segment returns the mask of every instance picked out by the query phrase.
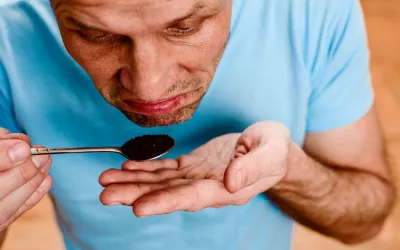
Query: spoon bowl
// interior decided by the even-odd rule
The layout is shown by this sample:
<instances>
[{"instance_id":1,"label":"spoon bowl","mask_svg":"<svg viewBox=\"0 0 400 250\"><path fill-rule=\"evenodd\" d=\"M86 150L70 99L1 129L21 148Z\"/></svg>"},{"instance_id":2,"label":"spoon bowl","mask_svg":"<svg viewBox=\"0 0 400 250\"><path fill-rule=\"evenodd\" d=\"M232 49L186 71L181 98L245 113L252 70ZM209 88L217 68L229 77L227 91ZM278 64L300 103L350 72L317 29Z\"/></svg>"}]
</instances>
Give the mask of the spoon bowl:
<instances>
[{"instance_id":1,"label":"spoon bowl","mask_svg":"<svg viewBox=\"0 0 400 250\"><path fill-rule=\"evenodd\" d=\"M31 148L31 155L54 154L81 153L109 152L114 153L118 153L120 154L129 160L134 161L142 161L153 160L161 157L165 155L171 151L175 146L175 141L170 136L166 135L145 135L137 137L130 140L125 143L120 147L94 147L72 148Z\"/></svg>"},{"instance_id":2,"label":"spoon bowl","mask_svg":"<svg viewBox=\"0 0 400 250\"><path fill-rule=\"evenodd\" d=\"M171 137L167 135L143 135L145 136L136 137L126 142L121 148L121 154L125 156L128 160L140 161L153 160L157 158L161 157L168 153L173 149L175 145L175 141Z\"/></svg>"}]
</instances>

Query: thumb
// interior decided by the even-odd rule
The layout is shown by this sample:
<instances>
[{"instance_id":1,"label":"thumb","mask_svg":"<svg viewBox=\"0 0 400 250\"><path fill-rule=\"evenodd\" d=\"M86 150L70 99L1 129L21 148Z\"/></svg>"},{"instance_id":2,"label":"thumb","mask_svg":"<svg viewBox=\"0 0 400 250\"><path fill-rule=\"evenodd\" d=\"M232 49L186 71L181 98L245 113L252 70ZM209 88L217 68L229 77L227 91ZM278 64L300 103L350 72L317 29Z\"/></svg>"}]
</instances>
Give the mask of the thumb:
<instances>
[{"instance_id":1,"label":"thumb","mask_svg":"<svg viewBox=\"0 0 400 250\"><path fill-rule=\"evenodd\" d=\"M259 147L240 157L233 159L228 166L225 172L224 180L226 189L231 193L235 193L246 187L251 185L255 183L259 180L265 177L268 171L265 162L266 156L263 147Z\"/></svg>"},{"instance_id":2,"label":"thumb","mask_svg":"<svg viewBox=\"0 0 400 250\"><path fill-rule=\"evenodd\" d=\"M246 187L250 186L260 181L263 181L263 185L266 191L277 183L285 176L287 167L287 148L283 145L278 145L275 143L266 143L258 146L246 154L232 160L225 171L224 181L226 189L231 193L235 193Z\"/></svg>"}]
</instances>

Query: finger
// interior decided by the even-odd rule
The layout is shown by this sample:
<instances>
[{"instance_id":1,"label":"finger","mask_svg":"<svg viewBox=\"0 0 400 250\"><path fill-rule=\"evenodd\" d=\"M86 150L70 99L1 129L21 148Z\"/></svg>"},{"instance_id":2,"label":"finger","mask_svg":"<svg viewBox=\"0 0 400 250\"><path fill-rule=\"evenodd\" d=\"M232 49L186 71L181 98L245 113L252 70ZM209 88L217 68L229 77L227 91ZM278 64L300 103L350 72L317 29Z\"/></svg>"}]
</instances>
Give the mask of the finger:
<instances>
[{"instance_id":1,"label":"finger","mask_svg":"<svg viewBox=\"0 0 400 250\"><path fill-rule=\"evenodd\" d=\"M140 197L153 191L159 190L171 187L171 186L190 182L187 180L181 180L177 179L179 180L174 180L166 182L161 183L147 184L139 183L117 184L113 184L106 187L100 195L100 200L103 205L109 206L124 205L128 206L132 206L136 200Z\"/></svg>"},{"instance_id":2,"label":"finger","mask_svg":"<svg viewBox=\"0 0 400 250\"><path fill-rule=\"evenodd\" d=\"M265 141L272 139L279 139L290 140L290 135L291 137L290 131L284 124L274 121L262 121L254 124L250 126L244 131L243 132L241 137L245 137L249 138L252 142L256 144L259 143L265 143Z\"/></svg>"},{"instance_id":3,"label":"finger","mask_svg":"<svg viewBox=\"0 0 400 250\"><path fill-rule=\"evenodd\" d=\"M168 214L179 211L183 211L194 212L199 211L205 208L218 208L230 205L240 206L245 204L257 195L265 191L263 182L260 182L242 189L234 194L231 193L226 190L224 184L215 180L202 180L194 181L186 180L186 183L183 182L178 185L172 185L168 188L150 192L138 198L133 207L134 212L137 217L142 217L156 215Z\"/></svg>"},{"instance_id":4,"label":"finger","mask_svg":"<svg viewBox=\"0 0 400 250\"><path fill-rule=\"evenodd\" d=\"M30 142L30 138L26 135L22 133L8 133L10 134L6 134L0 137L0 139L14 139L21 140L27 143L28 144L32 143Z\"/></svg>"},{"instance_id":5,"label":"finger","mask_svg":"<svg viewBox=\"0 0 400 250\"><path fill-rule=\"evenodd\" d=\"M235 193L243 188L254 184L260 180L268 177L272 180L277 180L277 183L284 175L286 167L284 165L286 161L283 157L287 156L279 151L280 149L274 145L269 143L264 145L259 146L255 149L244 155L231 161L225 172L224 180L226 188L230 193ZM266 187L267 190L270 187Z\"/></svg>"},{"instance_id":6,"label":"finger","mask_svg":"<svg viewBox=\"0 0 400 250\"><path fill-rule=\"evenodd\" d=\"M5 135L11 134L11 132L4 128L0 128L0 138L1 138Z\"/></svg>"},{"instance_id":7,"label":"finger","mask_svg":"<svg viewBox=\"0 0 400 250\"><path fill-rule=\"evenodd\" d=\"M13 216L18 210L32 195L39 187L45 179L45 175L39 173L28 182L16 190L15 190L2 200L0 202L0 216L1 216L0 220L3 221L4 218L9 218Z\"/></svg>"},{"instance_id":8,"label":"finger","mask_svg":"<svg viewBox=\"0 0 400 250\"><path fill-rule=\"evenodd\" d=\"M141 217L155 215L167 214L178 211L187 211L192 212L201 210L205 208L219 206L225 204L232 199L232 194L229 193L221 182L214 180L200 180L198 181L192 181L188 183L152 192L139 198L135 203L133 207L136 216Z\"/></svg>"},{"instance_id":9,"label":"finger","mask_svg":"<svg viewBox=\"0 0 400 250\"><path fill-rule=\"evenodd\" d=\"M140 162L128 161L124 162L122 166L122 169L127 170L134 170L151 171L155 171L161 169L177 169L178 167L178 163L176 160L172 159L162 159L160 160L156 160Z\"/></svg>"},{"instance_id":10,"label":"finger","mask_svg":"<svg viewBox=\"0 0 400 250\"><path fill-rule=\"evenodd\" d=\"M141 171L133 171L125 170L111 169L102 173L99 178L99 183L103 186L107 186L111 184L124 183L157 183L162 182L166 180L175 178L179 178L183 175L179 171L172 169L161 169L153 172Z\"/></svg>"},{"instance_id":11,"label":"finger","mask_svg":"<svg viewBox=\"0 0 400 250\"><path fill-rule=\"evenodd\" d=\"M0 172L0 200L9 195L12 191L17 189L29 181L33 178L40 172L44 174L48 173L51 163L51 158L46 155L39 155L37 156L33 156L32 159L25 162L20 165L6 171Z\"/></svg>"},{"instance_id":12,"label":"finger","mask_svg":"<svg viewBox=\"0 0 400 250\"><path fill-rule=\"evenodd\" d=\"M22 140L11 139L9 140L0 140L0 171L3 171L9 169L22 163L26 161L30 158L31 155L30 148L29 144Z\"/></svg>"},{"instance_id":13,"label":"finger","mask_svg":"<svg viewBox=\"0 0 400 250\"><path fill-rule=\"evenodd\" d=\"M6 223L1 223L2 221L1 217L0 219L0 224L9 225L13 222L23 214L32 208L40 202L46 195L49 191L52 185L52 179L50 175L48 175L40 185L38 188L29 198L9 219L4 222Z\"/></svg>"}]
</instances>

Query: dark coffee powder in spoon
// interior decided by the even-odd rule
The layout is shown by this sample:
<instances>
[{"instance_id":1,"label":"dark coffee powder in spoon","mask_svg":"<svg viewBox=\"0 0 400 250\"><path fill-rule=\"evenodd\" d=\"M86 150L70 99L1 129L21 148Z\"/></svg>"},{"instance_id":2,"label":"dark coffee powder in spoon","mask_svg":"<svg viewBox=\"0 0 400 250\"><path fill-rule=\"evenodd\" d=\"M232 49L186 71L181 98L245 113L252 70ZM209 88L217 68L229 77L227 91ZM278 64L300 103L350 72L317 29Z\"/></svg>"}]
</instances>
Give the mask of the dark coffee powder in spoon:
<instances>
[{"instance_id":1,"label":"dark coffee powder in spoon","mask_svg":"<svg viewBox=\"0 0 400 250\"><path fill-rule=\"evenodd\" d=\"M139 161L150 160L154 158L158 157L167 153L175 146L175 142L170 136L166 135L145 135L143 136L135 137L124 144L121 148L122 153L130 160Z\"/></svg>"}]
</instances>

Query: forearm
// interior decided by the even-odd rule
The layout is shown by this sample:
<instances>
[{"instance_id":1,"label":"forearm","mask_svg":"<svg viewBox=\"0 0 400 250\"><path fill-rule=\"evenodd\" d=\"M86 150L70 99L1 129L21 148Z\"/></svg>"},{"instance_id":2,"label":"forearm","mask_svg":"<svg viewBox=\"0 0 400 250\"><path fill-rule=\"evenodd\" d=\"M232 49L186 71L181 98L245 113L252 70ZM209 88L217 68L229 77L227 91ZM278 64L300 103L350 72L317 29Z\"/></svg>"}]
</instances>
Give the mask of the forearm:
<instances>
[{"instance_id":1,"label":"forearm","mask_svg":"<svg viewBox=\"0 0 400 250\"><path fill-rule=\"evenodd\" d=\"M8 229L4 229L6 230L0 231L0 249L1 249L4 243L7 230Z\"/></svg>"},{"instance_id":2,"label":"forearm","mask_svg":"<svg viewBox=\"0 0 400 250\"><path fill-rule=\"evenodd\" d=\"M266 193L281 209L300 223L326 235L336 238L347 244L357 243L375 236L380 230L393 205L394 189L390 181L373 174L356 170L352 170L331 166L326 166L309 157L298 147L294 145L291 150L288 163L288 173L284 180Z\"/></svg>"}]
</instances>

